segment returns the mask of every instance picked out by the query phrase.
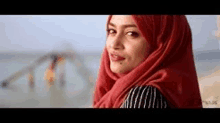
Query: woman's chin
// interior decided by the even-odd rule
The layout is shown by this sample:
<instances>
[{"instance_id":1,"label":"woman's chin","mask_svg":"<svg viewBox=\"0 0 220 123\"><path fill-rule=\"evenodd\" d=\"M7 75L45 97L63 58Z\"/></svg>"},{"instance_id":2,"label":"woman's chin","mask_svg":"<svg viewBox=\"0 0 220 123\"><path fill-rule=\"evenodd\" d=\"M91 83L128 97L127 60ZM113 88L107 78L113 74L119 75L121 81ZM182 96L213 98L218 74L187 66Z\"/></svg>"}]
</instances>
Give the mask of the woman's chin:
<instances>
[{"instance_id":1,"label":"woman's chin","mask_svg":"<svg viewBox=\"0 0 220 123\"><path fill-rule=\"evenodd\" d=\"M114 73L119 74L123 74L127 73L127 70L122 68L111 68L111 71Z\"/></svg>"}]
</instances>

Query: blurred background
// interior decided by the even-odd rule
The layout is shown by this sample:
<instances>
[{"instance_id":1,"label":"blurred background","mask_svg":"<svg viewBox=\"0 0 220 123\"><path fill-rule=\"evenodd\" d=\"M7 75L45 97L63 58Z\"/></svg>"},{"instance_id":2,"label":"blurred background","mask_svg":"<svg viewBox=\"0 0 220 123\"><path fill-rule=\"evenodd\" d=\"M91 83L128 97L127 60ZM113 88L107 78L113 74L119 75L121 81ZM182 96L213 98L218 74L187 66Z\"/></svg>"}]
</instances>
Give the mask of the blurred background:
<instances>
[{"instance_id":1,"label":"blurred background","mask_svg":"<svg viewBox=\"0 0 220 123\"><path fill-rule=\"evenodd\" d=\"M107 15L22 15L0 15L0 83L2 86L0 89L0 108L47 108L51 107L62 108L92 108L92 97L99 67L99 62L103 48L105 45L106 34L105 27ZM192 31L193 37L193 44L194 56L200 87L201 94L204 108L220 107L220 103L218 100L218 94L220 94L220 84L218 84L218 80L220 80L220 72L218 72L220 64L220 40L218 32L220 29L217 15L186 15ZM50 77L54 78L54 81L50 81Z\"/></svg>"}]
</instances>

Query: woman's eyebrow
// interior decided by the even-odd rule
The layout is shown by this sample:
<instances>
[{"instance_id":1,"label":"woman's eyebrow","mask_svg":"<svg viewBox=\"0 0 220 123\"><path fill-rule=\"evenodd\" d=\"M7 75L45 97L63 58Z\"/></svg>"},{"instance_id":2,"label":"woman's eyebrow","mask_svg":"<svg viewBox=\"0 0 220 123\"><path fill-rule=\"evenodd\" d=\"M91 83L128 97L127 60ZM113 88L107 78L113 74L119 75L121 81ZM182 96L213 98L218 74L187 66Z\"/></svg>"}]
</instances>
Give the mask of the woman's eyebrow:
<instances>
[{"instance_id":1,"label":"woman's eyebrow","mask_svg":"<svg viewBox=\"0 0 220 123\"><path fill-rule=\"evenodd\" d=\"M138 27L134 24L126 24L121 26L124 28L131 27ZM109 25L114 26L112 27L116 27L116 25L110 22Z\"/></svg>"}]
</instances>

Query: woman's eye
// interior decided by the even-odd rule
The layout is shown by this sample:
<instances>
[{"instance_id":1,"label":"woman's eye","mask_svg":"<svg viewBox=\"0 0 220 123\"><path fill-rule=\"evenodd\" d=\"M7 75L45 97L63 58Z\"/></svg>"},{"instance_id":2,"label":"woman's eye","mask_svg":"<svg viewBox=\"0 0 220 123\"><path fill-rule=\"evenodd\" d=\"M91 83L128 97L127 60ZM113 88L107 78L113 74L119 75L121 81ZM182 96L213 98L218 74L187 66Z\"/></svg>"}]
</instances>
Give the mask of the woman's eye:
<instances>
[{"instance_id":1,"label":"woman's eye","mask_svg":"<svg viewBox=\"0 0 220 123\"><path fill-rule=\"evenodd\" d=\"M136 32L128 32L127 34L130 36L134 37L138 37L140 35Z\"/></svg>"},{"instance_id":2,"label":"woman's eye","mask_svg":"<svg viewBox=\"0 0 220 123\"><path fill-rule=\"evenodd\" d=\"M109 29L106 31L110 34L115 33L115 30L111 29Z\"/></svg>"}]
</instances>

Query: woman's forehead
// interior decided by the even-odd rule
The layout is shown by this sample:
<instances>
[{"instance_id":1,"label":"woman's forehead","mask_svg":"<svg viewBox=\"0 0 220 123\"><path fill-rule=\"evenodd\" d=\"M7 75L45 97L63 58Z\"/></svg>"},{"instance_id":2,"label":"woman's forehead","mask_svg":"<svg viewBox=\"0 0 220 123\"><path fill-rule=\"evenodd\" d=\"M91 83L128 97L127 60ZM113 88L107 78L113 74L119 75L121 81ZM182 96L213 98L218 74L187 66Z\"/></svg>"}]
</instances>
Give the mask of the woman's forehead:
<instances>
[{"instance_id":1,"label":"woman's forehead","mask_svg":"<svg viewBox=\"0 0 220 123\"><path fill-rule=\"evenodd\" d=\"M136 25L136 24L131 15L112 15L112 16L109 23L113 23L112 24L120 26L121 25L132 24Z\"/></svg>"}]
</instances>

